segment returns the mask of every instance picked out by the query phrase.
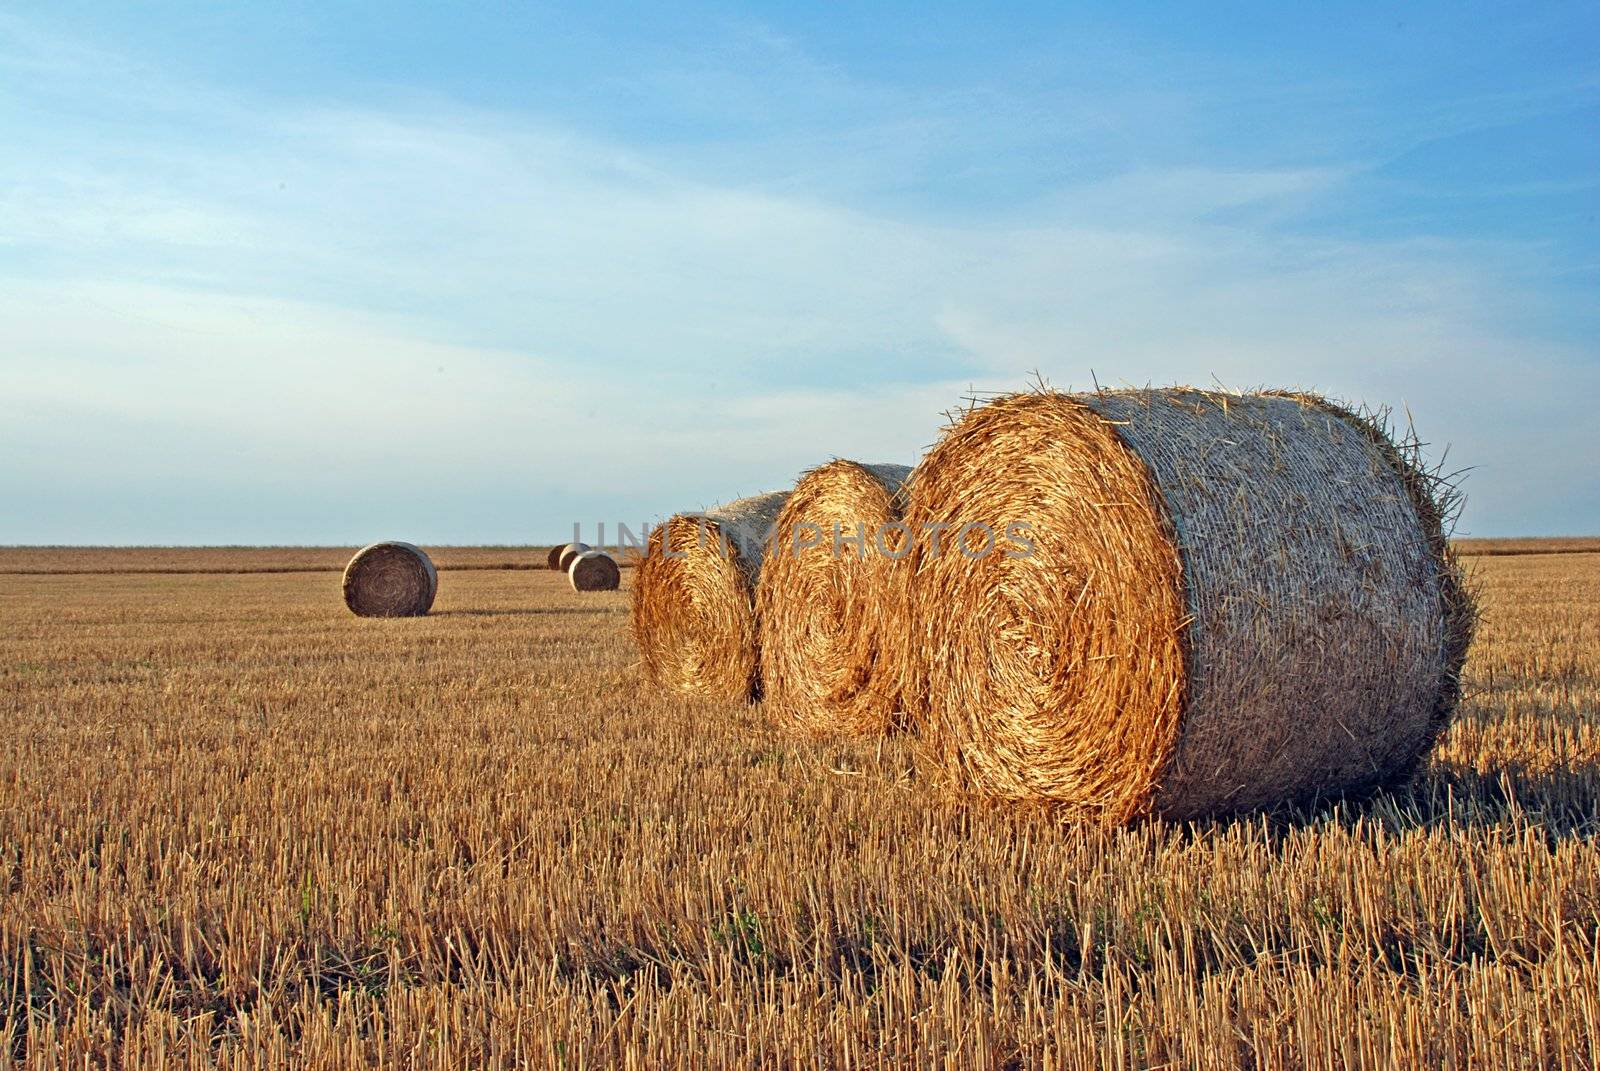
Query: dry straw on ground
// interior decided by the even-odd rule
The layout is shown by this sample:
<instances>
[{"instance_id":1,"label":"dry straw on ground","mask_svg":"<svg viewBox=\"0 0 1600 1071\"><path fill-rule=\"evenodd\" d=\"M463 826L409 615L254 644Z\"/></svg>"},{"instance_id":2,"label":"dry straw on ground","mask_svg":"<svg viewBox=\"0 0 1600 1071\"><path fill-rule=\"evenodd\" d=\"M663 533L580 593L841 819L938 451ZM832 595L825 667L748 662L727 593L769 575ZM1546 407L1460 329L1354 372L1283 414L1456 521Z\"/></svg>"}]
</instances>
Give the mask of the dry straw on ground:
<instances>
[{"instance_id":1,"label":"dry straw on ground","mask_svg":"<svg viewBox=\"0 0 1600 1071\"><path fill-rule=\"evenodd\" d=\"M573 558L568 568L569 582L575 592L610 591L617 590L620 584L620 570L614 559L604 551L588 550Z\"/></svg>"},{"instance_id":2,"label":"dry straw on ground","mask_svg":"<svg viewBox=\"0 0 1600 1071\"><path fill-rule=\"evenodd\" d=\"M419 548L409 543L389 541L369 545L356 553L345 568L342 584L345 602L353 613L367 617L404 617L425 615L431 607L437 593L437 572L428 555Z\"/></svg>"},{"instance_id":3,"label":"dry straw on ground","mask_svg":"<svg viewBox=\"0 0 1600 1071\"><path fill-rule=\"evenodd\" d=\"M871 735L891 728L898 706L898 695L877 641L885 629L902 627L894 618L889 591L893 566L906 549L904 532L891 526L900 523L901 491L911 470L908 466L837 460L807 472L797 483L778 518L773 551L763 568L757 590L761 672L766 702L797 726L816 734Z\"/></svg>"},{"instance_id":4,"label":"dry straw on ground","mask_svg":"<svg viewBox=\"0 0 1600 1071\"><path fill-rule=\"evenodd\" d=\"M592 549L589 545L581 542L571 542L561 547L557 559L557 568L566 573L575 557Z\"/></svg>"},{"instance_id":5,"label":"dry straw on ground","mask_svg":"<svg viewBox=\"0 0 1600 1071\"><path fill-rule=\"evenodd\" d=\"M917 532L930 523L1030 524L1031 555L1014 545L976 561L919 538L909 558L907 687L938 746L966 780L989 794L1060 801L1113 822L1153 813L1177 818L1246 809L1318 794L1361 791L1406 777L1451 716L1473 615L1441 530L1453 493L1416 465L1414 443L1396 446L1376 423L1309 396L1239 395L1172 389L1066 395L1048 391L1007 396L967 412L928 455L912 480L907 516Z\"/></svg>"},{"instance_id":6,"label":"dry straw on ground","mask_svg":"<svg viewBox=\"0 0 1600 1071\"><path fill-rule=\"evenodd\" d=\"M396 628L328 626L329 575L273 571L268 551L182 551L206 571L149 576L173 551L114 551L130 574L20 576L6 570L78 562L81 550L0 551L6 629L0 630L0 846L0 1066L33 1069L280 1068L510 1071L571 1066L726 1071L766 1068L1179 1069L1528 1068L1594 1071L1600 1056L1600 553L1486 557L1478 565L1487 610L1467 666L1467 699L1413 784L1368 803L1252 820L1086 832L1036 807L952 806L931 789L905 740L799 741L737 704L688 702L640 678L615 597L596 597L585 614L553 576L514 583L493 570L442 574L457 612ZM441 568L465 552L428 547ZM272 552L282 567L305 561L290 549Z\"/></svg>"},{"instance_id":7,"label":"dry straw on ground","mask_svg":"<svg viewBox=\"0 0 1600 1071\"><path fill-rule=\"evenodd\" d=\"M639 564L633 588L632 629L646 674L653 680L680 692L725 699L748 699L759 693L757 620L753 598L769 539L788 493L776 492L740 499L699 514L677 515L652 530L645 557Z\"/></svg>"}]
</instances>

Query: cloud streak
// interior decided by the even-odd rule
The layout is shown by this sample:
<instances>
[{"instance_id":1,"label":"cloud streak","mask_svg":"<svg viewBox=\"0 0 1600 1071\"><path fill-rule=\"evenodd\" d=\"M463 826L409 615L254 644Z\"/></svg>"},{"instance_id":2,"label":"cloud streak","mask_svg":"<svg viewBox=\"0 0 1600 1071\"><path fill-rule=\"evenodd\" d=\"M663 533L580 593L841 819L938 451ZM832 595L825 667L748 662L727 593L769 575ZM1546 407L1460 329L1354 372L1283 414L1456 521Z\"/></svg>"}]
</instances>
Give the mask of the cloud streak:
<instances>
[{"instance_id":1,"label":"cloud streak","mask_svg":"<svg viewBox=\"0 0 1600 1071\"><path fill-rule=\"evenodd\" d=\"M636 520L775 485L831 455L912 462L965 390L1017 387L1036 369L1060 384L1185 382L1322 387L1345 397L1409 407L1429 440L1454 443L1453 460L1478 467L1466 526L1479 533L1600 530L1582 399L1598 386L1595 353L1520 315L1526 279L1544 270L1538 251L1509 243L1313 236L1286 225L1308 206L1339 198L1366 162L1286 168L1148 167L1060 185L1050 196L992 217L893 212L815 190L709 182L677 154L648 152L547 121L429 101L387 107L265 106L211 92L181 92L126 65L101 88L98 137L64 137L52 124L48 49L31 51L36 89L5 107L20 149L0 165L0 447L21 461L0 478L9 503L0 541L354 541L385 533L439 542L556 539L575 520ZM820 154L816 169L852 164Z\"/></svg>"}]
</instances>

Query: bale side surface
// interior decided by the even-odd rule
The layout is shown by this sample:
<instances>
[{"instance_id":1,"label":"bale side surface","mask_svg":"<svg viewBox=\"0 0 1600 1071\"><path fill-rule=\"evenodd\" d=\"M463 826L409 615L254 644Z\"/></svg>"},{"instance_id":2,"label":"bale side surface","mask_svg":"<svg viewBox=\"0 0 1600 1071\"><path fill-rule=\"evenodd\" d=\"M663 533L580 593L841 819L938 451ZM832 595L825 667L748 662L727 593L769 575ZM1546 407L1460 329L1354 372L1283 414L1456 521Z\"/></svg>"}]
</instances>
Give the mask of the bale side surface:
<instances>
[{"instance_id":1,"label":"bale side surface","mask_svg":"<svg viewBox=\"0 0 1600 1071\"><path fill-rule=\"evenodd\" d=\"M1181 737L1155 803L1157 812L1180 816L1251 808L1310 795L1365 791L1409 773L1434 738L1439 702L1450 686L1441 576L1445 570L1403 477L1369 431L1304 398L1167 391L1088 396L1085 403L1108 421L1149 468L1178 527L1189 601L1189 697Z\"/></svg>"},{"instance_id":2,"label":"bale side surface","mask_svg":"<svg viewBox=\"0 0 1600 1071\"><path fill-rule=\"evenodd\" d=\"M588 550L573 558L568 569L569 582L576 592L610 591L617 590L620 584L620 571L616 562L604 551Z\"/></svg>"},{"instance_id":3,"label":"bale side surface","mask_svg":"<svg viewBox=\"0 0 1600 1071\"><path fill-rule=\"evenodd\" d=\"M347 565L342 578L342 591L347 607L358 616L375 617L404 617L425 615L430 609L437 594L437 572L428 555L413 544L395 541L371 544L357 552Z\"/></svg>"},{"instance_id":4,"label":"bale side surface","mask_svg":"<svg viewBox=\"0 0 1600 1071\"><path fill-rule=\"evenodd\" d=\"M891 729L898 707L896 676L878 642L882 630L900 623L891 608L892 571L903 546L903 533L882 526L901 520L901 491L911 471L909 466L837 460L807 472L797 483L778 517L775 538L757 587L761 676L765 701L796 727L813 734L872 735Z\"/></svg>"},{"instance_id":5,"label":"bale side surface","mask_svg":"<svg viewBox=\"0 0 1600 1071\"><path fill-rule=\"evenodd\" d=\"M1150 389L1068 396L1049 392L1008 397L970 412L929 455L913 482L910 518L964 520L1009 512L1034 522L1036 555L962 570L949 559L917 552L911 596L928 717L958 766L986 791L1059 800L1117 821L1152 812L1178 818L1243 810L1313 795L1364 791L1407 774L1430 745L1458 690L1452 661L1470 627L1450 592L1455 575L1385 437L1305 398Z\"/></svg>"},{"instance_id":6,"label":"bale side surface","mask_svg":"<svg viewBox=\"0 0 1600 1071\"><path fill-rule=\"evenodd\" d=\"M572 542L561 547L557 560L557 568L566 573L575 557L592 549L589 545L579 542Z\"/></svg>"},{"instance_id":7,"label":"bale side surface","mask_svg":"<svg viewBox=\"0 0 1600 1071\"><path fill-rule=\"evenodd\" d=\"M741 499L699 514L676 515L654 529L634 578L631 625L645 673L654 681L681 692L715 698L747 700L759 693L758 653L759 639L753 596L769 538L788 493L772 493Z\"/></svg>"},{"instance_id":8,"label":"bale side surface","mask_svg":"<svg viewBox=\"0 0 1600 1071\"><path fill-rule=\"evenodd\" d=\"M1285 391L1272 393L1333 414L1359 431L1398 475L1413 506L1438 577L1440 610L1444 632L1442 656L1444 675L1424 743L1409 766L1396 767L1390 783L1409 779L1456 714L1462 692L1461 676L1478 620L1477 602L1450 531L1464 499L1459 489L1440 473L1426 468L1421 456L1422 444L1409 425L1403 438L1393 434L1387 412L1352 408L1315 394Z\"/></svg>"}]
</instances>

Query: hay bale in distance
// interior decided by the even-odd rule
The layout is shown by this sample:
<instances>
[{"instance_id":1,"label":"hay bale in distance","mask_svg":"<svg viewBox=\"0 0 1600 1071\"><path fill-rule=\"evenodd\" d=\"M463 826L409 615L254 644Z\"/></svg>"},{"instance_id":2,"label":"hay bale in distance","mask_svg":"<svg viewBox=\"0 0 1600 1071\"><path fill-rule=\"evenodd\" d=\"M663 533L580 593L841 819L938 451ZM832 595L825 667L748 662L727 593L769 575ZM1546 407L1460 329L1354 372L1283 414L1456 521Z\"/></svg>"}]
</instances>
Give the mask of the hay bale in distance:
<instances>
[{"instance_id":1,"label":"hay bale in distance","mask_svg":"<svg viewBox=\"0 0 1600 1071\"><path fill-rule=\"evenodd\" d=\"M547 553L547 568L552 571L557 571L561 569L560 560L561 554L567 545L555 545L550 548Z\"/></svg>"},{"instance_id":2,"label":"hay bale in distance","mask_svg":"<svg viewBox=\"0 0 1600 1071\"><path fill-rule=\"evenodd\" d=\"M620 569L611 556L603 551L589 550L575 556L571 561L568 568L569 582L575 592L610 591L617 590L620 584Z\"/></svg>"},{"instance_id":3,"label":"hay bale in distance","mask_svg":"<svg viewBox=\"0 0 1600 1071\"><path fill-rule=\"evenodd\" d=\"M593 549L589 545L579 542L572 542L561 547L557 559L557 568L564 572L568 570L573 559L579 555Z\"/></svg>"},{"instance_id":4,"label":"hay bale in distance","mask_svg":"<svg viewBox=\"0 0 1600 1071\"><path fill-rule=\"evenodd\" d=\"M925 727L956 769L979 790L1002 797L1051 799L1112 822L1153 814L1177 818L1232 812L1313 796L1366 791L1408 777L1453 712L1474 611L1444 537L1444 519L1455 493L1429 476L1374 422L1310 396L1240 395L1173 389L1077 394L1038 392L1004 397L965 413L926 457L911 480L907 516L911 526L1028 523L1032 554L968 558L917 539L910 555L906 621L914 633L903 671Z\"/></svg>"},{"instance_id":5,"label":"hay bale in distance","mask_svg":"<svg viewBox=\"0 0 1600 1071\"><path fill-rule=\"evenodd\" d=\"M645 673L654 681L681 692L715 698L748 700L759 692L757 620L753 597L770 534L788 493L770 493L741 499L702 513L676 515L654 529L634 578L631 623Z\"/></svg>"},{"instance_id":6,"label":"hay bale in distance","mask_svg":"<svg viewBox=\"0 0 1600 1071\"><path fill-rule=\"evenodd\" d=\"M891 575L906 546L904 532L889 526L901 522L901 491L912 470L908 466L836 460L803 474L778 517L775 538L756 587L764 700L794 725L812 734L872 735L891 729L899 706L896 678L878 645L883 629L902 627L892 610Z\"/></svg>"},{"instance_id":7,"label":"hay bale in distance","mask_svg":"<svg viewBox=\"0 0 1600 1071\"><path fill-rule=\"evenodd\" d=\"M357 552L348 563L342 578L344 600L351 611L364 617L403 617L422 616L428 613L438 592L437 572L428 555L415 545L395 540L371 544Z\"/></svg>"}]
</instances>

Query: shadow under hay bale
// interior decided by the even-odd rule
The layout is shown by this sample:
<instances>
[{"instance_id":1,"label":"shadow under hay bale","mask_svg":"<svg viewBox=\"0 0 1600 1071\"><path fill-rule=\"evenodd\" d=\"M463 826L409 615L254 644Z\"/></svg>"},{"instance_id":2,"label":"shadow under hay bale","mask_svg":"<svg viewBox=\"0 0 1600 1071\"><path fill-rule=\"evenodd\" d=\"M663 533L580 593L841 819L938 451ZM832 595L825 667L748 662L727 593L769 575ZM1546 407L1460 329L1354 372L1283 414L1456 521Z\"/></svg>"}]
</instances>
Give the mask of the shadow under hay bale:
<instances>
[{"instance_id":1,"label":"shadow under hay bale","mask_svg":"<svg viewBox=\"0 0 1600 1071\"><path fill-rule=\"evenodd\" d=\"M427 614L435 600L438 585L437 572L429 556L419 548L409 543L386 541L370 545L357 552L346 566L342 580L343 595L347 606L355 615L367 617L413 617Z\"/></svg>"},{"instance_id":2,"label":"shadow under hay bale","mask_svg":"<svg viewBox=\"0 0 1600 1071\"><path fill-rule=\"evenodd\" d=\"M564 573L568 570L574 558L592 549L589 545L579 542L572 542L561 547L557 556L557 568Z\"/></svg>"},{"instance_id":3,"label":"shadow under hay bale","mask_svg":"<svg viewBox=\"0 0 1600 1071\"><path fill-rule=\"evenodd\" d=\"M571 559L568 569L569 582L575 592L615 591L620 585L620 569L614 559L604 551L588 550Z\"/></svg>"},{"instance_id":4,"label":"shadow under hay bale","mask_svg":"<svg viewBox=\"0 0 1600 1071\"><path fill-rule=\"evenodd\" d=\"M894 556L906 553L905 532L889 527L901 521L901 491L911 471L909 466L837 460L803 474L779 515L773 544L756 588L764 701L794 725L812 734L870 735L888 731L899 707L895 676L883 660L878 641L885 629L900 627L889 592Z\"/></svg>"},{"instance_id":5,"label":"shadow under hay bale","mask_svg":"<svg viewBox=\"0 0 1600 1071\"><path fill-rule=\"evenodd\" d=\"M936 747L966 782L989 795L1053 800L1112 822L1154 813L1176 818L1240 811L1314 795L1368 790L1407 778L1453 712L1474 612L1446 543L1443 523L1456 496L1372 421L1307 395L1240 395L1173 389L1071 395L1043 392L1006 396L965 413L926 457L911 480L907 516L914 532L927 525L1028 523L1028 554L993 553L976 560L918 539L907 559L908 652L900 667L905 688Z\"/></svg>"},{"instance_id":6,"label":"shadow under hay bale","mask_svg":"<svg viewBox=\"0 0 1600 1071\"><path fill-rule=\"evenodd\" d=\"M753 596L772 531L787 492L750 496L698 514L676 515L654 529L634 580L631 623L645 673L655 682L681 692L723 699L749 699L759 692L757 624Z\"/></svg>"}]
</instances>

